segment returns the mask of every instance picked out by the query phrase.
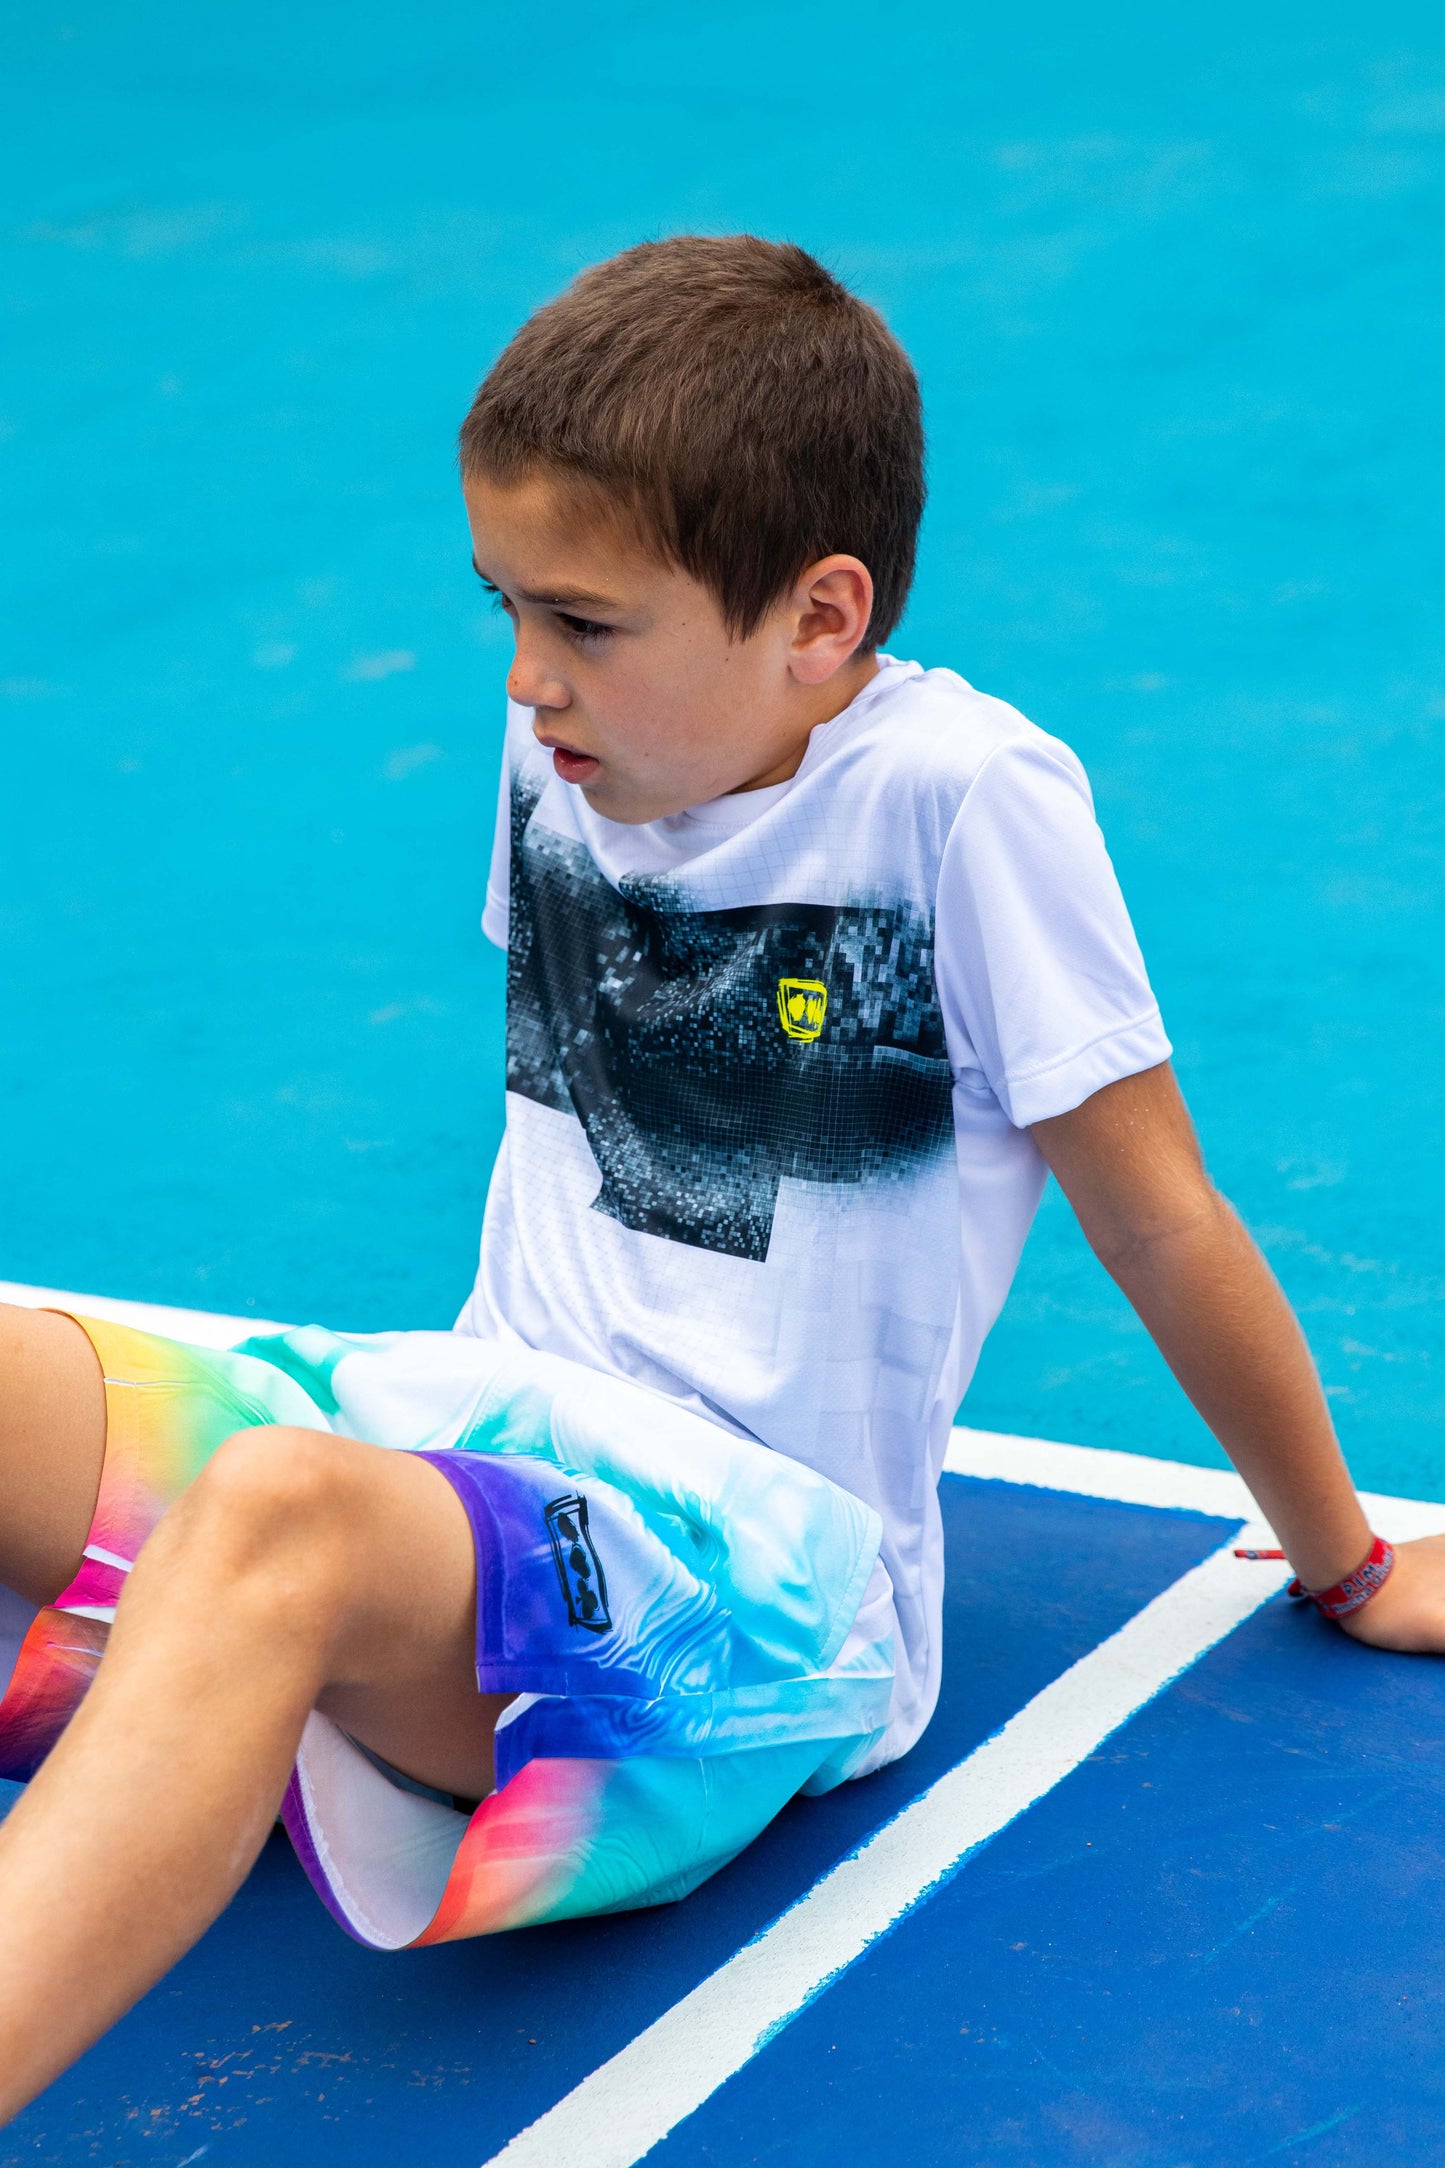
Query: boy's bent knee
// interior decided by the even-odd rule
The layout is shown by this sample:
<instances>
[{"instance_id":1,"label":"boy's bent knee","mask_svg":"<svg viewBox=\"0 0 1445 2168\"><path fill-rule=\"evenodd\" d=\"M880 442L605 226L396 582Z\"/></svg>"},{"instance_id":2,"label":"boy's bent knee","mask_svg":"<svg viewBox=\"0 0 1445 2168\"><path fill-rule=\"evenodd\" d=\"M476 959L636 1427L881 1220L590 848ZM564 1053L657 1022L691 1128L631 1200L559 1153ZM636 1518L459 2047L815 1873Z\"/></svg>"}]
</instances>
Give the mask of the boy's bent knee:
<instances>
[{"instance_id":1,"label":"boy's bent knee","mask_svg":"<svg viewBox=\"0 0 1445 2168\"><path fill-rule=\"evenodd\" d=\"M356 1489L356 1445L325 1433L267 1424L240 1431L226 1439L160 1523L167 1544L200 1545L221 1574L244 1574L272 1561L303 1554L312 1573L323 1570L344 1532L348 1508Z\"/></svg>"},{"instance_id":2,"label":"boy's bent knee","mask_svg":"<svg viewBox=\"0 0 1445 2168\"><path fill-rule=\"evenodd\" d=\"M274 1522L289 1526L333 1515L354 1478L355 1445L350 1441L339 1440L327 1433L278 1425L260 1425L236 1432L222 1443L191 1486L191 1496L211 1509L264 1528Z\"/></svg>"}]
</instances>

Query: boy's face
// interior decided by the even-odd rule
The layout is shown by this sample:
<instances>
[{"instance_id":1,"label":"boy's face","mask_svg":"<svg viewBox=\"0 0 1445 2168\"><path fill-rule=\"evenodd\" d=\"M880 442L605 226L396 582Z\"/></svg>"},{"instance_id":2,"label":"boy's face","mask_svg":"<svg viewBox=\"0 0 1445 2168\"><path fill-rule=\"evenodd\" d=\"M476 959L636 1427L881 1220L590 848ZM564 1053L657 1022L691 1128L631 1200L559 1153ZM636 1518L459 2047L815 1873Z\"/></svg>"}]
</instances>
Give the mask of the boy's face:
<instances>
[{"instance_id":1,"label":"boy's face","mask_svg":"<svg viewBox=\"0 0 1445 2168\"><path fill-rule=\"evenodd\" d=\"M871 579L857 559L834 556L811 568L746 640L733 637L712 594L688 574L657 560L618 522L588 519L553 479L541 474L507 485L469 478L465 491L476 568L512 620L517 645L507 684L511 699L535 710L534 729L564 781L579 788L597 813L626 824L653 820L733 791L784 781L796 771L813 727L839 713L877 670L875 656L856 654L872 605Z\"/></svg>"}]
</instances>

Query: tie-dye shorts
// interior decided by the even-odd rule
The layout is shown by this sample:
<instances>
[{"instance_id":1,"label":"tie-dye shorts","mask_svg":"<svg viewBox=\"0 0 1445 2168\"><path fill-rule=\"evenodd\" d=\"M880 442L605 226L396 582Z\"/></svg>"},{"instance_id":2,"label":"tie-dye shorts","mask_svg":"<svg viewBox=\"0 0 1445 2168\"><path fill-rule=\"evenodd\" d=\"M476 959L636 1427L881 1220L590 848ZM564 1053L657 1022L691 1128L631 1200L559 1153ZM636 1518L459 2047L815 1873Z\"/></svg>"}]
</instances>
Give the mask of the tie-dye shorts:
<instances>
[{"instance_id":1,"label":"tie-dye shorts","mask_svg":"<svg viewBox=\"0 0 1445 2168\"><path fill-rule=\"evenodd\" d=\"M281 1424L330 1431L425 1455L453 1484L469 1517L477 1552L478 1691L512 1696L496 1730L496 1789L473 1812L388 1770L318 1712L309 1717L282 1816L306 1872L341 1925L371 1947L397 1948L680 1898L737 1853L795 1793L826 1790L862 1767L884 1731L893 1674L893 1612L874 1513L816 1473L646 1391L566 1361L457 1334L415 1333L343 1338L314 1327L253 1339L234 1351L198 1349L83 1317L104 1371L109 1431L100 1497L83 1563L73 1584L31 1623L0 1707L0 1776L26 1778L53 1745L96 1670L125 1575L155 1523L225 1438L248 1425Z\"/></svg>"}]
</instances>

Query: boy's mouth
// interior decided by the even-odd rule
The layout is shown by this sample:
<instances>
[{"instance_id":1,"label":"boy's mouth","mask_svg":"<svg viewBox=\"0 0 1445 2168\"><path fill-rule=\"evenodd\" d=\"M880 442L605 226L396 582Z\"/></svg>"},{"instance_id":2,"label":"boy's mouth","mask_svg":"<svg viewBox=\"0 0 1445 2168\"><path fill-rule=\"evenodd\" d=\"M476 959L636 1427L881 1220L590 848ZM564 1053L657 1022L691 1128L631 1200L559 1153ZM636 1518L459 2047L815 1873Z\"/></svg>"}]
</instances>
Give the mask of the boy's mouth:
<instances>
[{"instance_id":1,"label":"boy's mouth","mask_svg":"<svg viewBox=\"0 0 1445 2168\"><path fill-rule=\"evenodd\" d=\"M601 766L597 757L575 751L564 746L555 745L551 747L554 769L560 779L569 784L580 784L590 779Z\"/></svg>"}]
</instances>

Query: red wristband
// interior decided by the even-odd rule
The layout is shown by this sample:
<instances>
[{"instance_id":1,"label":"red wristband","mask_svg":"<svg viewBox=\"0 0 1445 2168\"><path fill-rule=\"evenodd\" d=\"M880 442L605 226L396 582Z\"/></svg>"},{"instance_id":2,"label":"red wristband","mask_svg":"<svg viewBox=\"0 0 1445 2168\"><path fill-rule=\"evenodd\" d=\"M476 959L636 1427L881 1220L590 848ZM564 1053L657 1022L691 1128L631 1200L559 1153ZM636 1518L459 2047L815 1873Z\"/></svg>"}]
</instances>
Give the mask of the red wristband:
<instances>
[{"instance_id":1,"label":"red wristband","mask_svg":"<svg viewBox=\"0 0 1445 2168\"><path fill-rule=\"evenodd\" d=\"M1290 1585L1288 1593L1293 1599L1312 1601L1325 1617L1336 1620L1344 1619L1360 1609L1378 1593L1388 1578L1395 1564L1395 1552L1385 1539L1377 1536L1366 1559L1355 1569L1332 1587L1318 1591L1306 1589L1297 1578Z\"/></svg>"}]
</instances>

